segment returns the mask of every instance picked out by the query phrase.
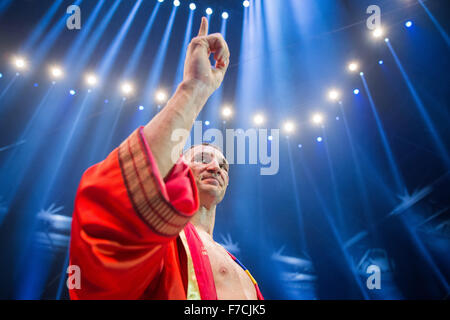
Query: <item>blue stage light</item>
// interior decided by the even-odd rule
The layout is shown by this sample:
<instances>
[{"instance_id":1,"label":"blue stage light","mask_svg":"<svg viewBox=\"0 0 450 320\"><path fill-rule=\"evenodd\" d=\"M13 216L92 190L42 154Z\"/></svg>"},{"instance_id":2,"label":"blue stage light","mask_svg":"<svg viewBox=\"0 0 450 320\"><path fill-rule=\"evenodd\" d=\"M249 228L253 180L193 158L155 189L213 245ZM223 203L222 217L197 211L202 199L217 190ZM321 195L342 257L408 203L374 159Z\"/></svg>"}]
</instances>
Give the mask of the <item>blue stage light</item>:
<instances>
[{"instance_id":1,"label":"blue stage light","mask_svg":"<svg viewBox=\"0 0 450 320\"><path fill-rule=\"evenodd\" d=\"M340 92L334 89L333 89L328 92L328 96L329 100L334 101L336 101L340 96Z\"/></svg>"},{"instance_id":2,"label":"blue stage light","mask_svg":"<svg viewBox=\"0 0 450 320\"><path fill-rule=\"evenodd\" d=\"M355 94L353 95L357 95L361 92L360 91L359 89L354 89L353 93Z\"/></svg>"},{"instance_id":3,"label":"blue stage light","mask_svg":"<svg viewBox=\"0 0 450 320\"><path fill-rule=\"evenodd\" d=\"M271 141L273 140L273 137L272 136L268 136L268 140Z\"/></svg>"},{"instance_id":4,"label":"blue stage light","mask_svg":"<svg viewBox=\"0 0 450 320\"><path fill-rule=\"evenodd\" d=\"M224 118L228 118L232 116L233 112L232 108L229 106L227 105L223 107L222 111L222 115Z\"/></svg>"},{"instance_id":5,"label":"blue stage light","mask_svg":"<svg viewBox=\"0 0 450 320\"><path fill-rule=\"evenodd\" d=\"M384 63L384 61L383 60L379 60L378 64L379 62L379 65L383 65Z\"/></svg>"},{"instance_id":6,"label":"blue stage light","mask_svg":"<svg viewBox=\"0 0 450 320\"><path fill-rule=\"evenodd\" d=\"M363 76L365 74L362 72L360 72L360 76Z\"/></svg>"},{"instance_id":7,"label":"blue stage light","mask_svg":"<svg viewBox=\"0 0 450 320\"><path fill-rule=\"evenodd\" d=\"M0 78L4 77L3 76L1 72L0 74Z\"/></svg>"},{"instance_id":8,"label":"blue stage light","mask_svg":"<svg viewBox=\"0 0 450 320\"><path fill-rule=\"evenodd\" d=\"M223 12L222 14L222 18L224 19L228 19L229 15L227 12Z\"/></svg>"},{"instance_id":9,"label":"blue stage light","mask_svg":"<svg viewBox=\"0 0 450 320\"><path fill-rule=\"evenodd\" d=\"M206 10L206 14L209 15L210 15L214 12L213 11L211 8L207 8Z\"/></svg>"},{"instance_id":10,"label":"blue stage light","mask_svg":"<svg viewBox=\"0 0 450 320\"><path fill-rule=\"evenodd\" d=\"M144 110L144 106L141 105L137 108L139 108L139 110Z\"/></svg>"},{"instance_id":11,"label":"blue stage light","mask_svg":"<svg viewBox=\"0 0 450 320\"><path fill-rule=\"evenodd\" d=\"M315 113L312 117L311 121L316 125L320 125L323 124L324 120L324 116L320 113Z\"/></svg>"},{"instance_id":12,"label":"blue stage light","mask_svg":"<svg viewBox=\"0 0 450 320\"><path fill-rule=\"evenodd\" d=\"M72 90L69 91L70 95L75 95L76 93L76 91L72 89Z\"/></svg>"},{"instance_id":13,"label":"blue stage light","mask_svg":"<svg viewBox=\"0 0 450 320\"><path fill-rule=\"evenodd\" d=\"M105 99L104 102L106 104L110 101L107 99Z\"/></svg>"},{"instance_id":14,"label":"blue stage light","mask_svg":"<svg viewBox=\"0 0 450 320\"><path fill-rule=\"evenodd\" d=\"M194 3L190 3L189 7L191 11L192 10L195 10L196 9L196 5Z\"/></svg>"},{"instance_id":15,"label":"blue stage light","mask_svg":"<svg viewBox=\"0 0 450 320\"><path fill-rule=\"evenodd\" d=\"M406 27L408 28L412 27L413 23L412 21L407 21L405 24Z\"/></svg>"},{"instance_id":16,"label":"blue stage light","mask_svg":"<svg viewBox=\"0 0 450 320\"><path fill-rule=\"evenodd\" d=\"M321 137L317 137L317 142L322 142L323 140L323 138Z\"/></svg>"},{"instance_id":17,"label":"blue stage light","mask_svg":"<svg viewBox=\"0 0 450 320\"><path fill-rule=\"evenodd\" d=\"M58 66L54 66L49 69L50 73L53 79L57 79L62 78L64 74L62 69Z\"/></svg>"},{"instance_id":18,"label":"blue stage light","mask_svg":"<svg viewBox=\"0 0 450 320\"><path fill-rule=\"evenodd\" d=\"M89 86L94 86L96 85L98 81L96 76L94 74L90 73L88 74L87 74L85 78L86 82Z\"/></svg>"},{"instance_id":19,"label":"blue stage light","mask_svg":"<svg viewBox=\"0 0 450 320\"><path fill-rule=\"evenodd\" d=\"M253 120L254 124L258 126L263 124L265 121L265 117L261 114L256 114L253 118Z\"/></svg>"},{"instance_id":20,"label":"blue stage light","mask_svg":"<svg viewBox=\"0 0 450 320\"><path fill-rule=\"evenodd\" d=\"M339 121L340 120L339 116L336 116L336 120Z\"/></svg>"},{"instance_id":21,"label":"blue stage light","mask_svg":"<svg viewBox=\"0 0 450 320\"><path fill-rule=\"evenodd\" d=\"M157 91L155 95L155 99L158 104L158 105L165 104L167 102L168 96L166 92L163 90L161 89Z\"/></svg>"},{"instance_id":22,"label":"blue stage light","mask_svg":"<svg viewBox=\"0 0 450 320\"><path fill-rule=\"evenodd\" d=\"M21 70L26 68L27 66L27 62L25 58L21 57L14 57L12 62L17 69Z\"/></svg>"},{"instance_id":23,"label":"blue stage light","mask_svg":"<svg viewBox=\"0 0 450 320\"><path fill-rule=\"evenodd\" d=\"M246 1L243 1L243 6L245 7L249 7L250 3L248 0L244 0Z\"/></svg>"},{"instance_id":24,"label":"blue stage light","mask_svg":"<svg viewBox=\"0 0 450 320\"><path fill-rule=\"evenodd\" d=\"M298 148L302 148L302 144L300 144L299 143Z\"/></svg>"},{"instance_id":25,"label":"blue stage light","mask_svg":"<svg viewBox=\"0 0 450 320\"><path fill-rule=\"evenodd\" d=\"M289 122L285 122L283 126L283 131L284 129L285 133L291 133L295 130L295 126L293 122L287 121Z\"/></svg>"},{"instance_id":26,"label":"blue stage light","mask_svg":"<svg viewBox=\"0 0 450 320\"><path fill-rule=\"evenodd\" d=\"M359 66L357 62L351 62L348 66L349 71L354 72L356 72L358 70Z\"/></svg>"},{"instance_id":27,"label":"blue stage light","mask_svg":"<svg viewBox=\"0 0 450 320\"><path fill-rule=\"evenodd\" d=\"M34 83L34 87L38 87L39 86L38 83Z\"/></svg>"},{"instance_id":28,"label":"blue stage light","mask_svg":"<svg viewBox=\"0 0 450 320\"><path fill-rule=\"evenodd\" d=\"M210 124L211 123L207 120L204 122L206 126L209 126Z\"/></svg>"},{"instance_id":29,"label":"blue stage light","mask_svg":"<svg viewBox=\"0 0 450 320\"><path fill-rule=\"evenodd\" d=\"M180 6L180 1L178 0L174 0L173 3L173 5L177 7Z\"/></svg>"}]
</instances>

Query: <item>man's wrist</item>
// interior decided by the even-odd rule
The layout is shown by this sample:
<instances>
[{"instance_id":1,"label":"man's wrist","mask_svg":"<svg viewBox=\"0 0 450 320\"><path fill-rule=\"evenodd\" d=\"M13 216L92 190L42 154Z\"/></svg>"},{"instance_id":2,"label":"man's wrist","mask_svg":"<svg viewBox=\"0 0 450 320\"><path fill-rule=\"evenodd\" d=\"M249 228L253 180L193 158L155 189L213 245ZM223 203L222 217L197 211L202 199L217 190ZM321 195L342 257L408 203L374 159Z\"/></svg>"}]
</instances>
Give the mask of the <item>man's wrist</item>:
<instances>
[{"instance_id":1,"label":"man's wrist","mask_svg":"<svg viewBox=\"0 0 450 320\"><path fill-rule=\"evenodd\" d=\"M192 79L193 80L183 80L178 87L177 91L178 91L187 97L192 103L195 109L200 112L203 107L208 99L210 95L210 90L207 85L200 81Z\"/></svg>"}]
</instances>

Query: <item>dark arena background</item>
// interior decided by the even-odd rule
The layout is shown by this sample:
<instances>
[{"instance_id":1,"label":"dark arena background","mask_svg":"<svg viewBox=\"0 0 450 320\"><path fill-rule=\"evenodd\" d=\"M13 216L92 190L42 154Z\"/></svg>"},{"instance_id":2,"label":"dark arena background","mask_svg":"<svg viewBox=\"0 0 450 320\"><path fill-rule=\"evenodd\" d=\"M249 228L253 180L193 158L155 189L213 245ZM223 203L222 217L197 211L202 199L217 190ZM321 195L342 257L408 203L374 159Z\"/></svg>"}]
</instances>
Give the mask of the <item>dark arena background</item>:
<instances>
[{"instance_id":1,"label":"dark arena background","mask_svg":"<svg viewBox=\"0 0 450 320\"><path fill-rule=\"evenodd\" d=\"M182 78L186 47L199 28L201 15L210 19L209 33L222 32L230 48L231 62L222 86L210 98L199 117L203 132L213 128L224 134L227 129L267 129L266 145L277 172L261 175L261 169L270 166L259 158L253 164L247 152L245 164L231 164L229 190L217 210L214 238L249 267L266 299L449 299L450 270L450 89L449 31L450 7L449 0L177 0L75 0L0 0L0 299L69 299L66 285L71 221L75 195L83 171L102 160L136 128L147 123L165 104ZM72 5L79 6L80 28L76 28L76 10L67 10Z\"/></svg>"}]
</instances>

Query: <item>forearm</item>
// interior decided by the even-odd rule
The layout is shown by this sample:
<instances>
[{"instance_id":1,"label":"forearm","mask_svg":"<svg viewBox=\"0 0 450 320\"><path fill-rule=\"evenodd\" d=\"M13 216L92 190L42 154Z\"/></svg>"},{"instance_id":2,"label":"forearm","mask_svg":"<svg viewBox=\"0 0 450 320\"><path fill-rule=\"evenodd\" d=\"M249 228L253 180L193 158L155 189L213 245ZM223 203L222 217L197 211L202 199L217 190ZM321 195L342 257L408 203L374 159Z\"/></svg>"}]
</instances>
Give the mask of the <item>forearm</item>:
<instances>
[{"instance_id":1,"label":"forearm","mask_svg":"<svg viewBox=\"0 0 450 320\"><path fill-rule=\"evenodd\" d=\"M206 88L199 82L189 81L191 82L182 82L178 87L175 93L165 106L144 128L144 134L155 160L162 177L167 175L175 163L176 159L172 159L172 153L180 154L188 136L186 135L175 141L172 140L172 134L176 129L183 129L186 133L190 132L196 118L207 100L208 94L205 94Z\"/></svg>"}]
</instances>

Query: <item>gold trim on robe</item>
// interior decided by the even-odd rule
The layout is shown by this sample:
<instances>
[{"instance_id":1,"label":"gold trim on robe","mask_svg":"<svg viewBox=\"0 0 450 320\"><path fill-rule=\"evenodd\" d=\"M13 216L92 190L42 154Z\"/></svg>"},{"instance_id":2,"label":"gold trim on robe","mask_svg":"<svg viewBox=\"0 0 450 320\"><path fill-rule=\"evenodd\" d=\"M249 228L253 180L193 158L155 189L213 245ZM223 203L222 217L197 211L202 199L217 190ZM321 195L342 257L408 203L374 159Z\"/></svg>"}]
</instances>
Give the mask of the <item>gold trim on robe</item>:
<instances>
[{"instance_id":1,"label":"gold trim on robe","mask_svg":"<svg viewBox=\"0 0 450 320\"><path fill-rule=\"evenodd\" d=\"M174 236L188 223L192 216L184 214L177 210L162 196L156 181L154 169L150 161L150 156L145 149L143 138L137 129L118 147L118 154L120 166L129 197L136 212L144 219L154 232L160 235L168 237Z\"/></svg>"},{"instance_id":2,"label":"gold trim on robe","mask_svg":"<svg viewBox=\"0 0 450 320\"><path fill-rule=\"evenodd\" d=\"M187 294L187 300L201 300L200 290L199 289L197 280L191 255L184 230L182 230L179 235L181 239L186 252L187 260L188 283Z\"/></svg>"}]
</instances>

